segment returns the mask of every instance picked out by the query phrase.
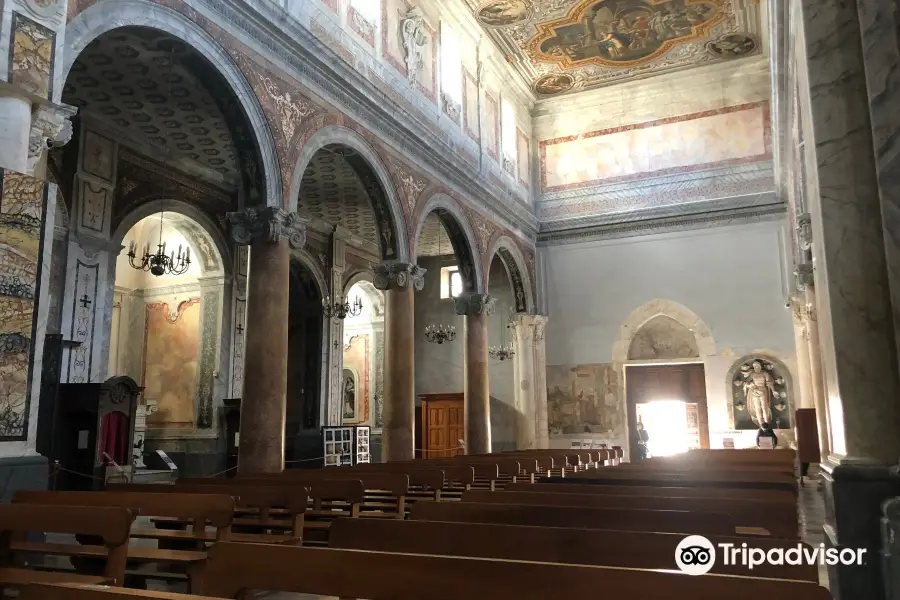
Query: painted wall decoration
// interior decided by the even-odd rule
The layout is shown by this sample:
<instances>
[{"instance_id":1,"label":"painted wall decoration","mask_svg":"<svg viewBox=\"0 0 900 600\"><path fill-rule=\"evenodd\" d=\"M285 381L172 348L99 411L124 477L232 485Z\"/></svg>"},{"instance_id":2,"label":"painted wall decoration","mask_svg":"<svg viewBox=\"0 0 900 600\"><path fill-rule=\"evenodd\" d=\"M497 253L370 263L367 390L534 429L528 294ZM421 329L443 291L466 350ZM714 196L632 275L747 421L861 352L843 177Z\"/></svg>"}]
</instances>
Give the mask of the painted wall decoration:
<instances>
[{"instance_id":1,"label":"painted wall decoration","mask_svg":"<svg viewBox=\"0 0 900 600\"><path fill-rule=\"evenodd\" d=\"M491 0L476 10L476 17L480 23L488 27L507 27L514 24L528 21L531 17L533 13L530 3L525 0Z\"/></svg>"},{"instance_id":2,"label":"painted wall decoration","mask_svg":"<svg viewBox=\"0 0 900 600\"><path fill-rule=\"evenodd\" d=\"M740 33L725 35L714 41L707 43L707 50L713 55L719 58L738 58L756 53L759 45L756 37L750 34Z\"/></svg>"},{"instance_id":3,"label":"painted wall decoration","mask_svg":"<svg viewBox=\"0 0 900 600\"><path fill-rule=\"evenodd\" d=\"M613 364L593 364L589 365L547 366L548 410L548 422L551 435L590 433L604 433L612 437L625 435L625 411L621 401L622 395L619 376Z\"/></svg>"},{"instance_id":4,"label":"painted wall decoration","mask_svg":"<svg viewBox=\"0 0 900 600\"><path fill-rule=\"evenodd\" d=\"M768 422L776 429L792 429L791 414L792 410L790 376L787 368L779 362L763 356L749 356L741 359L734 364L728 373L728 382L731 389L731 416L734 422L732 428L740 430L757 429L762 422Z\"/></svg>"},{"instance_id":5,"label":"painted wall decoration","mask_svg":"<svg viewBox=\"0 0 900 600\"><path fill-rule=\"evenodd\" d=\"M463 74L463 81L464 127L466 132L470 138L476 141L480 140L479 105L479 90L478 83L475 77L468 71L464 69Z\"/></svg>"},{"instance_id":6,"label":"painted wall decoration","mask_svg":"<svg viewBox=\"0 0 900 600\"><path fill-rule=\"evenodd\" d=\"M634 180L650 174L659 175L687 172L721 166L761 161L771 157L771 145L769 137L769 106L765 101L742 105L552 139L540 141L542 188L546 191L557 191L613 182Z\"/></svg>"},{"instance_id":7,"label":"painted wall decoration","mask_svg":"<svg viewBox=\"0 0 900 600\"><path fill-rule=\"evenodd\" d=\"M370 415L371 377L370 335L366 334L354 335L344 346L343 354L344 368L343 384L345 392L342 405L344 413L343 418L344 423L363 423L368 422ZM353 410L348 412L346 388L348 371L354 375L354 399Z\"/></svg>"},{"instance_id":8,"label":"painted wall decoration","mask_svg":"<svg viewBox=\"0 0 900 600\"><path fill-rule=\"evenodd\" d=\"M533 84L533 88L536 93L543 95L553 95L566 92L573 88L575 84L575 79L572 75L566 74L550 74L542 77Z\"/></svg>"},{"instance_id":9,"label":"painted wall decoration","mask_svg":"<svg viewBox=\"0 0 900 600\"><path fill-rule=\"evenodd\" d=\"M164 302L147 304L143 360L143 374L144 398L157 400L158 411L147 418L150 426L191 427L195 424L195 407L197 396L198 370L200 343L200 298L193 298L173 307Z\"/></svg>"},{"instance_id":10,"label":"painted wall decoration","mask_svg":"<svg viewBox=\"0 0 900 600\"><path fill-rule=\"evenodd\" d=\"M29 405L29 360L32 348L37 293L45 188L44 182L13 172L0 170L0 275L0 441L24 440L27 434Z\"/></svg>"},{"instance_id":11,"label":"painted wall decoration","mask_svg":"<svg viewBox=\"0 0 900 600\"><path fill-rule=\"evenodd\" d=\"M530 160L530 154L529 139L522 130L516 127L517 141L517 165L519 183L526 187L530 187L530 170L529 166Z\"/></svg>"},{"instance_id":12,"label":"painted wall decoration","mask_svg":"<svg viewBox=\"0 0 900 600\"><path fill-rule=\"evenodd\" d=\"M499 133L500 121L499 104L495 97L486 93L485 95L484 118L485 128L484 133L487 151L490 156L498 161L499 153Z\"/></svg>"}]
</instances>

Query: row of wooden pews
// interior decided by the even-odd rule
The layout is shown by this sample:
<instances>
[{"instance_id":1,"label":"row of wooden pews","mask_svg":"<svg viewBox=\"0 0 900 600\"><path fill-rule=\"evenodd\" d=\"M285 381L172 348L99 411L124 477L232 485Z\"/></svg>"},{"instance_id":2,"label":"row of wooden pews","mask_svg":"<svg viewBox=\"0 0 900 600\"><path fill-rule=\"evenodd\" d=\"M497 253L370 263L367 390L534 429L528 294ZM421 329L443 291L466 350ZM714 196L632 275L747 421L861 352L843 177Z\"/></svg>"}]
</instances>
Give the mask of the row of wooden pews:
<instances>
[{"instance_id":1,"label":"row of wooden pews","mask_svg":"<svg viewBox=\"0 0 900 600\"><path fill-rule=\"evenodd\" d=\"M831 595L817 584L817 569L808 565L758 566L749 574L743 567L717 563L710 574L694 578L675 570L675 548L686 535L703 534L714 543L750 544L763 550L795 547L798 543L797 492L792 453L785 451L701 451L678 457L622 465L618 450L543 450L244 476L233 479L180 480L174 485L118 485L105 492L19 494L13 501L12 510L36 510L44 516L69 511L117 511L121 532L63 531L82 534L78 543L68 545L66 556L106 559L106 564L83 565L78 573L45 573L20 564L18 578L10 583L26 600L112 600L138 597L177 600L238 597L246 590L271 590L346 598L466 600L473 597L554 599L566 594L622 593L654 600L689 594L695 598L749 600L763 595L773 599L826 600ZM182 551L195 560L179 565L192 595L165 594L121 587L141 583L133 569L146 561L178 558ZM4 550L64 552L25 543ZM61 524L48 522L31 530L47 531ZM159 547L149 550L136 540L153 540ZM100 570L98 575L84 572L87 567Z\"/></svg>"}]
</instances>

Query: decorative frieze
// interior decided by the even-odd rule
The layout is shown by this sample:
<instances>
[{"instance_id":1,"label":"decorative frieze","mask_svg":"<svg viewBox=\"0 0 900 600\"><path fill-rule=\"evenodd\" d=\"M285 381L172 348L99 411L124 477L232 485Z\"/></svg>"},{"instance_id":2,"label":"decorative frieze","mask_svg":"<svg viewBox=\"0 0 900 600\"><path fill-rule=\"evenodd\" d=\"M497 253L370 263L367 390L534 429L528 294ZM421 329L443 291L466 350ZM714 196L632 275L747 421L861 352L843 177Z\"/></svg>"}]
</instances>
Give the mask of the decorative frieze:
<instances>
[{"instance_id":1,"label":"decorative frieze","mask_svg":"<svg viewBox=\"0 0 900 600\"><path fill-rule=\"evenodd\" d=\"M249 207L240 212L232 212L227 214L227 218L231 226L231 236L238 245L249 245L258 239L270 242L278 242L287 237L292 249L302 249L306 242L306 228L308 221L295 213L289 213L277 207Z\"/></svg>"},{"instance_id":2,"label":"decorative frieze","mask_svg":"<svg viewBox=\"0 0 900 600\"><path fill-rule=\"evenodd\" d=\"M399 261L389 261L378 264L374 268L374 285L378 290L404 289L411 287L416 291L421 291L424 287L424 277L427 270L414 264L398 262Z\"/></svg>"},{"instance_id":3,"label":"decorative frieze","mask_svg":"<svg viewBox=\"0 0 900 600\"><path fill-rule=\"evenodd\" d=\"M488 315L493 314L496 302L496 298L487 294L475 293L465 293L455 297L455 310L458 315Z\"/></svg>"}]
</instances>

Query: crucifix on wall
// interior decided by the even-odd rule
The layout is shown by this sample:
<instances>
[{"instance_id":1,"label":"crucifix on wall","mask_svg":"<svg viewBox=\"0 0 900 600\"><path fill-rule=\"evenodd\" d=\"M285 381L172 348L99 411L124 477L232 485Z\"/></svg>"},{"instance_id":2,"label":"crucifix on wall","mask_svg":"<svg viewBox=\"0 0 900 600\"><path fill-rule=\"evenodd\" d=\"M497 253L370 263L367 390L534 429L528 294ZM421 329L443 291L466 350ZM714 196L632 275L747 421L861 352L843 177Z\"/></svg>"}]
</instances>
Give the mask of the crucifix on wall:
<instances>
[{"instance_id":1,"label":"crucifix on wall","mask_svg":"<svg viewBox=\"0 0 900 600\"><path fill-rule=\"evenodd\" d=\"M83 308L87 309L92 303L87 294L84 294L82 298L79 301L81 304Z\"/></svg>"}]
</instances>

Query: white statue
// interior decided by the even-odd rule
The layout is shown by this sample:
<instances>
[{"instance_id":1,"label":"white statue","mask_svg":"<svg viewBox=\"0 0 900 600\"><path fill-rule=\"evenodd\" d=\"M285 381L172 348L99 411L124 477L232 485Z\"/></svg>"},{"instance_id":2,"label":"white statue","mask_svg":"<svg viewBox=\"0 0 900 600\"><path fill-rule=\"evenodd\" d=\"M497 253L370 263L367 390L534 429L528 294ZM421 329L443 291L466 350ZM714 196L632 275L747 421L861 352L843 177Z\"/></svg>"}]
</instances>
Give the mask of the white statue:
<instances>
[{"instance_id":1,"label":"white statue","mask_svg":"<svg viewBox=\"0 0 900 600\"><path fill-rule=\"evenodd\" d=\"M410 81L415 81L424 63L424 47L427 41L425 30L425 19L421 7L415 6L401 16L399 33L401 38L401 43L406 55L405 60L407 68L407 75Z\"/></svg>"},{"instance_id":2,"label":"white statue","mask_svg":"<svg viewBox=\"0 0 900 600\"><path fill-rule=\"evenodd\" d=\"M775 380L771 373L764 370L760 361L753 361L751 370L744 374L745 379L743 385L748 410L751 417L758 426L764 423L771 423L772 415L770 405L770 397L778 399L778 394L775 389Z\"/></svg>"}]
</instances>

